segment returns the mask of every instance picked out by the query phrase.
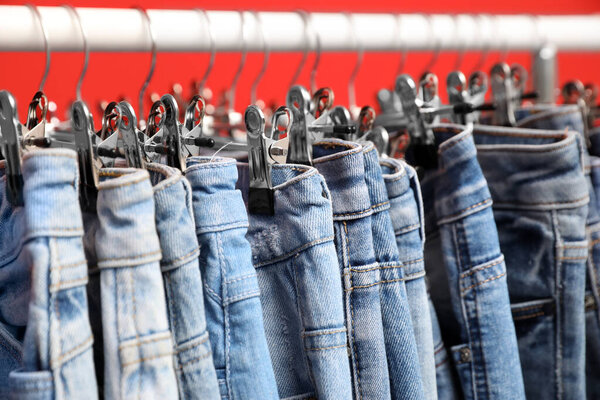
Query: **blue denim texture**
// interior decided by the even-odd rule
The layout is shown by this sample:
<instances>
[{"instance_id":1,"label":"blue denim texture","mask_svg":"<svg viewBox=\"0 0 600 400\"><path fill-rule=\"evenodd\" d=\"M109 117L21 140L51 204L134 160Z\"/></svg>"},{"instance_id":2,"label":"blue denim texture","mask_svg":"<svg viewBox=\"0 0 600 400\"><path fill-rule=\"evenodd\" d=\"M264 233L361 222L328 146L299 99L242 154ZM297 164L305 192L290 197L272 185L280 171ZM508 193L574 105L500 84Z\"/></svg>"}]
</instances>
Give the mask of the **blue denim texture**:
<instances>
[{"instance_id":1,"label":"blue denim texture","mask_svg":"<svg viewBox=\"0 0 600 400\"><path fill-rule=\"evenodd\" d=\"M365 177L371 205L372 213L371 217L373 242L375 258L379 265L381 281L380 290L384 335L390 380L392 398L411 399L424 399L425 395L419 359L405 282L407 273L403 264L400 260L398 247L389 212L390 203L377 152L372 143L368 143L363 146Z\"/></svg>"},{"instance_id":2,"label":"blue denim texture","mask_svg":"<svg viewBox=\"0 0 600 400\"><path fill-rule=\"evenodd\" d=\"M202 157L187 158L186 178L191 183L196 233L201 248L199 262L204 288L204 302L208 329L219 386L222 399L278 399L277 387L265 335L259 289L256 272L253 266L250 246L246 238L248 219L240 191L236 190L237 171L234 159Z\"/></svg>"},{"instance_id":3,"label":"blue denim texture","mask_svg":"<svg viewBox=\"0 0 600 400\"><path fill-rule=\"evenodd\" d=\"M95 337L99 344L95 349L96 364L105 366L98 382L103 382L103 397L113 399L159 399L176 398L178 394L177 384L173 363L173 343L168 323L166 302L160 268L161 251L156 229L153 193L147 170L110 168L100 170L100 179L97 203L97 214L84 213L85 236L84 241L86 255L90 269L90 282L87 287L90 300L90 315Z\"/></svg>"},{"instance_id":4,"label":"blue denim texture","mask_svg":"<svg viewBox=\"0 0 600 400\"><path fill-rule=\"evenodd\" d=\"M500 249L488 186L477 161L471 128L456 126L442 126L433 129L439 146L438 169L427 171L421 183L423 193L427 236L425 248L425 263L431 284L431 294L445 339L445 344L451 346L450 356L454 363L461 385L464 399L524 399L524 392L517 343L510 307L504 258Z\"/></svg>"},{"instance_id":5,"label":"blue denim texture","mask_svg":"<svg viewBox=\"0 0 600 400\"><path fill-rule=\"evenodd\" d=\"M271 177L274 187L274 215L249 214L250 225L247 236L252 248L252 260L257 272L266 333L278 387L280 399L352 399L352 385L348 355L347 336L344 320L343 293L333 238L332 206L329 193L324 180L313 167L283 164L273 166ZM239 175L238 184L246 203L248 199L249 171L248 164L238 163Z\"/></svg>"},{"instance_id":6,"label":"blue denim texture","mask_svg":"<svg viewBox=\"0 0 600 400\"><path fill-rule=\"evenodd\" d=\"M589 190L584 173L585 156L582 137L574 131L551 131L494 127L476 127L475 132L479 161L494 200L494 215L498 230L501 248L506 257L511 304L519 345L523 374L528 398L585 399L585 336L584 295L588 245L585 226L588 213Z\"/></svg>"},{"instance_id":7,"label":"blue denim texture","mask_svg":"<svg viewBox=\"0 0 600 400\"><path fill-rule=\"evenodd\" d=\"M597 343L600 337L600 327L596 305L600 297L599 277L600 269L600 240L600 216L596 203L596 196L591 175L591 163L598 163L598 158L594 156L590 157L589 152L594 152L593 146L600 144L590 140L592 148L583 152L584 168L590 199L586 224L586 228L589 250L587 265L586 294L585 302L586 310L586 388L588 399L596 399L600 394L600 371L596 368L600 354ZM560 130L569 129L584 135L584 125L583 116L580 109L577 105L566 105L560 106L547 105L523 108L517 112L518 126L544 130Z\"/></svg>"},{"instance_id":8,"label":"blue denim texture","mask_svg":"<svg viewBox=\"0 0 600 400\"><path fill-rule=\"evenodd\" d=\"M424 217L420 185L415 170L403 161L392 159L382 159L380 163L390 204L389 214L391 218L400 260L404 267L404 277L413 328L417 346L425 398L431 400L437 399L436 374L436 364L434 356L434 341L432 327L432 320L425 279L425 272L423 251L425 235L423 221Z\"/></svg>"},{"instance_id":9,"label":"blue denim texture","mask_svg":"<svg viewBox=\"0 0 600 400\"><path fill-rule=\"evenodd\" d=\"M78 204L78 170L75 153L70 150L56 149L32 150L24 155L22 167L24 186L23 190L24 206L13 208L7 198L6 179L4 175L4 160L0 164L0 398L25 399L81 398L94 399L98 397L97 386L92 353L93 338L88 313L86 289L88 274L82 240L83 228L81 213Z\"/></svg>"},{"instance_id":10,"label":"blue denim texture","mask_svg":"<svg viewBox=\"0 0 600 400\"><path fill-rule=\"evenodd\" d=\"M173 360L179 391L179 399L219 399L220 395L205 318L203 291L198 259L200 251L195 231L195 223L193 215L191 188L178 169L168 167L161 164L148 164L147 167L153 184L156 226L161 248L162 258L160 262L167 305L167 312L174 343L174 356Z\"/></svg>"},{"instance_id":11,"label":"blue denim texture","mask_svg":"<svg viewBox=\"0 0 600 400\"><path fill-rule=\"evenodd\" d=\"M452 364L443 340L437 316L433 303L429 297L429 305L431 318L432 332L434 347L435 366L437 394L439 400L453 400L461 398L458 389L455 376L451 368Z\"/></svg>"},{"instance_id":12,"label":"blue denim texture","mask_svg":"<svg viewBox=\"0 0 600 400\"><path fill-rule=\"evenodd\" d=\"M324 177L331 194L334 226L334 241L336 249L339 269L343 284L345 314L353 388L354 399L391 399L390 382L386 354L380 290L381 278L379 265L375 259L371 218L373 211L365 178L365 168L361 145L345 141L332 139L317 143L313 147L313 164Z\"/></svg>"}]
</instances>

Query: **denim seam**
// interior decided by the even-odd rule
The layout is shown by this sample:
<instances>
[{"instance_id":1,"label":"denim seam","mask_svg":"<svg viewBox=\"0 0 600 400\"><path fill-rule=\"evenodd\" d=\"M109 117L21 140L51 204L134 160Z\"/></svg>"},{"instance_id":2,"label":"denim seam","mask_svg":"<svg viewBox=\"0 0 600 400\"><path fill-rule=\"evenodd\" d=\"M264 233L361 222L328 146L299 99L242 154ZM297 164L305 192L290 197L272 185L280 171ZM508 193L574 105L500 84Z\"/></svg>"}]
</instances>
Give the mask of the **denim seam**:
<instances>
[{"instance_id":1,"label":"denim seam","mask_svg":"<svg viewBox=\"0 0 600 400\"><path fill-rule=\"evenodd\" d=\"M52 269L55 270L61 270L74 268L82 266L87 265L87 261L85 260L81 261L79 261L74 263L68 264L60 265Z\"/></svg>"},{"instance_id":2,"label":"denim seam","mask_svg":"<svg viewBox=\"0 0 600 400\"><path fill-rule=\"evenodd\" d=\"M558 216L556 210L552 210L551 214L552 218L552 227L555 239L555 277L554 275L555 284L554 291L556 292L555 301L555 309L556 315L554 327L555 331L554 331L556 343L556 357L555 376L557 399L563 399L562 378L562 338L560 335L562 331L561 321L562 315L560 307L562 302L562 296L561 285L557 283L562 281L560 278L562 274L561 263L556 261L562 256L561 245L562 240L559 229Z\"/></svg>"},{"instance_id":3,"label":"denim seam","mask_svg":"<svg viewBox=\"0 0 600 400\"><path fill-rule=\"evenodd\" d=\"M210 169L215 169L228 167L236 164L236 161L233 159L230 160L213 162L204 162L200 163L196 162L192 165L186 168L186 174L195 170Z\"/></svg>"},{"instance_id":4,"label":"denim seam","mask_svg":"<svg viewBox=\"0 0 600 400\"><path fill-rule=\"evenodd\" d=\"M526 203L511 203L495 202L494 205L495 207L500 206L533 206L542 205L540 206L550 205L571 204L580 202L585 201L589 201L589 195L587 195L578 199L567 201L556 201L548 202Z\"/></svg>"},{"instance_id":5,"label":"denim seam","mask_svg":"<svg viewBox=\"0 0 600 400\"><path fill-rule=\"evenodd\" d=\"M194 363L201 361L208 358L212 355L210 351L205 354L186 361L185 363L180 363L180 365L176 368L179 370L181 370L188 365Z\"/></svg>"},{"instance_id":6,"label":"denim seam","mask_svg":"<svg viewBox=\"0 0 600 400\"><path fill-rule=\"evenodd\" d=\"M446 221L461 216L464 212L469 211L481 206L488 206L492 204L492 200L491 198L487 198L487 199L467 207L455 213L448 216L444 216L438 220L438 224L442 224Z\"/></svg>"},{"instance_id":7,"label":"denim seam","mask_svg":"<svg viewBox=\"0 0 600 400\"><path fill-rule=\"evenodd\" d=\"M404 277L405 280L408 281L424 277L425 275L426 277L426 272L427 271L423 270L421 271L406 275Z\"/></svg>"},{"instance_id":8,"label":"denim seam","mask_svg":"<svg viewBox=\"0 0 600 400\"><path fill-rule=\"evenodd\" d=\"M14 357L17 361L21 362L22 356L22 349L19 349L17 345L22 346L19 342L13 343L14 338L10 337L6 337L6 335L10 335L8 332L0 327L1 331L0 330L1 338L5 340L0 340L0 347L6 349L8 353Z\"/></svg>"},{"instance_id":9,"label":"denim seam","mask_svg":"<svg viewBox=\"0 0 600 400\"><path fill-rule=\"evenodd\" d=\"M59 356L56 360L51 362L51 369L55 370L59 368L67 362L91 348L94 341L92 334L81 343L67 352Z\"/></svg>"},{"instance_id":10,"label":"denim seam","mask_svg":"<svg viewBox=\"0 0 600 400\"><path fill-rule=\"evenodd\" d=\"M415 230L421 227L421 224L419 223L417 224L415 224L400 228L395 231L395 234L396 236L402 234Z\"/></svg>"},{"instance_id":11,"label":"denim seam","mask_svg":"<svg viewBox=\"0 0 600 400\"><path fill-rule=\"evenodd\" d=\"M260 296L260 290L253 290L251 291L247 291L235 296L234 296L230 298L225 298L225 300L223 304L227 306L236 302L250 298Z\"/></svg>"},{"instance_id":12,"label":"denim seam","mask_svg":"<svg viewBox=\"0 0 600 400\"><path fill-rule=\"evenodd\" d=\"M573 114L574 115L578 114L578 111L574 110L570 110L556 113L554 112L548 112L548 110L544 110L540 112L533 114L521 121L521 123L517 122L517 127L521 128L525 128L533 122L537 122L541 120L549 119L551 120L554 118L562 116L567 115ZM536 129L534 128L528 128L531 129Z\"/></svg>"},{"instance_id":13,"label":"denim seam","mask_svg":"<svg viewBox=\"0 0 600 400\"><path fill-rule=\"evenodd\" d=\"M455 140L448 141L441 144L438 149L438 154L440 155L444 152L453 147L472 136L472 132L465 134L461 137ZM460 132L456 132L452 131L456 134L457 133L459 134L463 132L467 132L466 130L464 131Z\"/></svg>"},{"instance_id":14,"label":"denim seam","mask_svg":"<svg viewBox=\"0 0 600 400\"><path fill-rule=\"evenodd\" d=\"M486 265L480 266L474 269L470 269L460 274L460 277L463 278L470 276L476 273L495 266L502 263L504 260L504 258L502 254L499 258Z\"/></svg>"},{"instance_id":15,"label":"denim seam","mask_svg":"<svg viewBox=\"0 0 600 400\"><path fill-rule=\"evenodd\" d=\"M480 286L484 284L501 278L505 276L506 274L506 272L503 273L498 275L484 280L461 290L461 295L473 288Z\"/></svg>"},{"instance_id":16,"label":"denim seam","mask_svg":"<svg viewBox=\"0 0 600 400\"><path fill-rule=\"evenodd\" d=\"M88 283L88 279L87 274L84 278L80 278L76 279L62 281L62 280L57 283L53 284L50 285L49 290L51 292L56 292L60 290L61 289L67 289L71 288L78 287L78 283L84 285Z\"/></svg>"},{"instance_id":17,"label":"denim seam","mask_svg":"<svg viewBox=\"0 0 600 400\"><path fill-rule=\"evenodd\" d=\"M134 260L143 258L159 254L161 254L161 250L159 248L159 250L142 254L141 255L131 256L119 257L99 258L97 261L98 264L104 262L110 261L125 260Z\"/></svg>"},{"instance_id":18,"label":"denim seam","mask_svg":"<svg viewBox=\"0 0 600 400\"><path fill-rule=\"evenodd\" d=\"M249 279L250 279L256 276L255 272L251 274L247 274L230 280L225 280L224 283L227 284L228 284Z\"/></svg>"},{"instance_id":19,"label":"denim seam","mask_svg":"<svg viewBox=\"0 0 600 400\"><path fill-rule=\"evenodd\" d=\"M221 297L217 294L217 292L212 289L206 282L203 286L205 289L207 293L211 294L218 303L222 303L223 302Z\"/></svg>"},{"instance_id":20,"label":"denim seam","mask_svg":"<svg viewBox=\"0 0 600 400\"><path fill-rule=\"evenodd\" d=\"M198 342L193 343L189 344L184 347L180 348L175 351L175 354L179 354L183 352L187 351L200 346L203 344L207 343L209 340L209 336L206 330L199 336L201 336L205 335L205 337Z\"/></svg>"},{"instance_id":21,"label":"denim seam","mask_svg":"<svg viewBox=\"0 0 600 400\"><path fill-rule=\"evenodd\" d=\"M401 262L405 265L409 265L419 263L424 261L424 258L417 258L419 259L415 259Z\"/></svg>"},{"instance_id":22,"label":"denim seam","mask_svg":"<svg viewBox=\"0 0 600 400\"><path fill-rule=\"evenodd\" d=\"M537 145L540 147L514 147L515 145L506 144L500 145L481 145L477 146L477 151L480 152L492 153L496 152L509 153L550 153L558 151L563 149L571 145L574 142L563 138L566 142L556 147L553 143L551 148L545 148L551 145Z\"/></svg>"},{"instance_id":23,"label":"denim seam","mask_svg":"<svg viewBox=\"0 0 600 400\"><path fill-rule=\"evenodd\" d=\"M513 320L515 321L529 319L534 318L545 315L545 311L541 311L533 314L529 314L520 316L513 316Z\"/></svg>"},{"instance_id":24,"label":"denim seam","mask_svg":"<svg viewBox=\"0 0 600 400\"><path fill-rule=\"evenodd\" d=\"M216 234L217 250L218 254L219 266L221 273L221 282L223 294L223 301L222 305L224 314L225 334L225 366L226 382L229 398L233 398L233 392L230 384L231 380L230 350L230 335L229 306L231 303L226 300L228 296L228 285L224 283L226 279L225 260L225 255L223 249L222 239L220 234Z\"/></svg>"},{"instance_id":25,"label":"denim seam","mask_svg":"<svg viewBox=\"0 0 600 400\"><path fill-rule=\"evenodd\" d=\"M149 179L148 176L144 175L143 177L138 178L138 179L116 184L112 181L104 182L100 183L98 187L98 190L105 190L116 189L128 186L137 184ZM110 175L106 174L106 175L101 174L101 176L112 176L119 177L124 175ZM103 186L103 183L112 183L111 185L107 185L109 184Z\"/></svg>"},{"instance_id":26,"label":"denim seam","mask_svg":"<svg viewBox=\"0 0 600 400\"><path fill-rule=\"evenodd\" d=\"M347 213L333 213L333 217L341 217L358 215L367 213L371 212L372 214L372 208L370 205L370 207L364 210L355 212Z\"/></svg>"},{"instance_id":27,"label":"denim seam","mask_svg":"<svg viewBox=\"0 0 600 400\"><path fill-rule=\"evenodd\" d=\"M183 264L189 260L187 259L193 259L198 257L200 248L198 245L196 248L184 255L168 261L161 261L161 269L163 272L171 270L175 265Z\"/></svg>"},{"instance_id":28,"label":"denim seam","mask_svg":"<svg viewBox=\"0 0 600 400\"><path fill-rule=\"evenodd\" d=\"M196 234L199 235L215 233L240 228L246 228L247 230L249 224L247 220L240 221L236 221L223 224L208 225L199 227L196 230Z\"/></svg>"},{"instance_id":29,"label":"denim seam","mask_svg":"<svg viewBox=\"0 0 600 400\"><path fill-rule=\"evenodd\" d=\"M303 245L289 252L268 261L261 262L254 265L255 268L258 268L275 263L280 262L288 258L293 257L311 247L325 243L333 241L334 236L328 236L323 238L317 239Z\"/></svg>"},{"instance_id":30,"label":"denim seam","mask_svg":"<svg viewBox=\"0 0 600 400\"><path fill-rule=\"evenodd\" d=\"M399 279L385 280L381 280L377 282L371 284L365 285L353 286L347 289L344 289L345 291L350 292L356 289L360 289L373 287L382 284L392 283L404 281L407 279L405 278L397 278Z\"/></svg>"},{"instance_id":31,"label":"denim seam","mask_svg":"<svg viewBox=\"0 0 600 400\"><path fill-rule=\"evenodd\" d=\"M346 150L341 153L334 156L326 156L321 159L322 158L317 158L317 159L313 161L313 165L318 164L334 161L344 157L349 157L359 152L361 148L354 148L356 149ZM357 150L358 151L353 151L353 150Z\"/></svg>"},{"instance_id":32,"label":"denim seam","mask_svg":"<svg viewBox=\"0 0 600 400\"><path fill-rule=\"evenodd\" d=\"M352 338L352 346L354 350L353 353L355 356L357 352L355 336L355 332L354 328L355 324L354 303L353 305L351 290L344 288L344 292L349 293L350 298L349 302L351 311L351 324L352 328L350 337ZM353 370L356 376L356 389L358 400L362 400L362 389L360 381L360 370L356 356L352 357L350 357L354 364L353 366ZM349 237L348 232L347 225L346 221L342 221L345 233L344 237L346 244L345 248L341 249L346 253L345 258L348 263L348 268L352 268L350 262L349 255L347 254L349 245ZM352 274L349 275L351 289L353 286L353 278Z\"/></svg>"},{"instance_id":33,"label":"denim seam","mask_svg":"<svg viewBox=\"0 0 600 400\"><path fill-rule=\"evenodd\" d=\"M346 343L342 345L330 346L326 347L312 348L307 348L304 350L309 351L316 351L334 349L346 347Z\"/></svg>"},{"instance_id":34,"label":"denim seam","mask_svg":"<svg viewBox=\"0 0 600 400\"><path fill-rule=\"evenodd\" d=\"M310 168L306 170L296 167L287 167L287 169L292 169L303 173L279 185L274 186L273 190L282 190L296 183L301 182L319 174L315 168ZM285 168L280 168L283 169Z\"/></svg>"},{"instance_id":35,"label":"denim seam","mask_svg":"<svg viewBox=\"0 0 600 400\"><path fill-rule=\"evenodd\" d=\"M326 335L334 334L339 333L346 333L348 329L344 328L339 328L341 329L328 330L321 332L312 332L308 333L304 332L302 333L302 337L310 337Z\"/></svg>"},{"instance_id":36,"label":"denim seam","mask_svg":"<svg viewBox=\"0 0 600 400\"><path fill-rule=\"evenodd\" d=\"M170 274L166 272L163 276L165 280L164 284L166 295L166 299L170 307L167 309L168 317L170 324L169 329L172 325L172 329L171 329L173 336L172 336L174 344L176 344L175 332L177 332L177 319L178 315L176 312L175 301L172 288L172 280ZM177 363L180 360L176 360Z\"/></svg>"},{"instance_id":37,"label":"denim seam","mask_svg":"<svg viewBox=\"0 0 600 400\"><path fill-rule=\"evenodd\" d=\"M169 358L173 356L173 353L174 352L170 351L166 353L162 353L151 356L136 359L136 360L126 363L122 364L121 366L122 368L126 368L135 365L140 364L144 362L153 360L161 358L169 357ZM139 387L138 390L138 395L141 391L141 387ZM140 381L139 379L141 386L141 378Z\"/></svg>"}]
</instances>

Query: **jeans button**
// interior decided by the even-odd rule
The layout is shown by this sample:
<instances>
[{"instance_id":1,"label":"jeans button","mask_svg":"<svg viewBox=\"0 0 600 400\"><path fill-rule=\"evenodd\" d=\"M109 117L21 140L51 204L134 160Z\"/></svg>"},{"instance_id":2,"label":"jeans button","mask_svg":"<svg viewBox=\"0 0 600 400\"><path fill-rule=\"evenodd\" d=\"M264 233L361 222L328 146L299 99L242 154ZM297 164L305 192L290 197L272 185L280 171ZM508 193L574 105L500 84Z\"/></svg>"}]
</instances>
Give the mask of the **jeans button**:
<instances>
[{"instance_id":1,"label":"jeans button","mask_svg":"<svg viewBox=\"0 0 600 400\"><path fill-rule=\"evenodd\" d=\"M459 350L460 355L460 359L462 363L470 362L472 358L471 351L469 348L466 347Z\"/></svg>"}]
</instances>

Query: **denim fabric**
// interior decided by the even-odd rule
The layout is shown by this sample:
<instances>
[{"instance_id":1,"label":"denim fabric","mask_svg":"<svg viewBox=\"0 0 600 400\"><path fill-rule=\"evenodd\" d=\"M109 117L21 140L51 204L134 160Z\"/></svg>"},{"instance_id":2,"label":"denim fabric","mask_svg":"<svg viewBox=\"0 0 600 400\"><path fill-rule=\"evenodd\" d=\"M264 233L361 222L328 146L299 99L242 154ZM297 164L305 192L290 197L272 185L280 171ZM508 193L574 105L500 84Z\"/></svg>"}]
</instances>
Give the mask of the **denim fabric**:
<instances>
[{"instance_id":1,"label":"denim fabric","mask_svg":"<svg viewBox=\"0 0 600 400\"><path fill-rule=\"evenodd\" d=\"M435 366L437 394L439 400L457 400L461 398L458 392L458 388L456 382L456 378L451 367L452 364L449 358L445 345L444 345L440 328L433 302L430 299L428 300L431 318L432 332L434 347Z\"/></svg>"},{"instance_id":2,"label":"denim fabric","mask_svg":"<svg viewBox=\"0 0 600 400\"><path fill-rule=\"evenodd\" d=\"M464 127L443 126L433 130L439 143L438 169L427 171L421 183L423 192L427 238L425 249L425 264L431 284L431 293L446 345L451 346L450 356L454 363L465 399L524 399L524 392L517 343L510 307L504 258L501 252L491 206L492 202L486 181L477 162L471 127L463 131Z\"/></svg>"},{"instance_id":3,"label":"denim fabric","mask_svg":"<svg viewBox=\"0 0 600 400\"><path fill-rule=\"evenodd\" d=\"M156 228L153 192L148 172L144 170L111 168L101 170L97 204L97 214L84 213L86 257L90 266L90 283L87 288L90 301L90 315L95 336L100 344L96 349L98 363L105 366L99 382L104 382L104 398L115 399L163 399L178 398L177 382L173 366L173 344L168 325L166 302L159 262L161 254Z\"/></svg>"},{"instance_id":4,"label":"denim fabric","mask_svg":"<svg viewBox=\"0 0 600 400\"><path fill-rule=\"evenodd\" d=\"M371 219L375 259L379 265L381 281L380 290L384 335L390 379L392 398L413 399L424 399L425 395L415 337L405 283L406 275L405 267L401 261L389 212L390 203L378 158L378 154L372 143L366 143L363 148L365 179L370 199L372 212Z\"/></svg>"},{"instance_id":5,"label":"denim fabric","mask_svg":"<svg viewBox=\"0 0 600 400\"><path fill-rule=\"evenodd\" d=\"M381 277L379 265L375 259L371 218L373 211L365 178L364 159L360 145L340 140L331 139L313 145L313 164L324 177L331 194L334 226L334 241L336 249L339 269L343 284L345 313L354 398L359 399L391 399L390 380L387 363L380 290Z\"/></svg>"},{"instance_id":6,"label":"denim fabric","mask_svg":"<svg viewBox=\"0 0 600 400\"><path fill-rule=\"evenodd\" d=\"M275 211L273 216L249 214L250 227L247 236L252 248L253 262L257 271L266 333L280 396L284 399L352 399L352 385L348 355L347 336L344 320L344 299L333 239L332 209L330 195L323 178L313 167L285 164L272 166ZM238 185L246 202L248 201L249 172L248 165L240 163Z\"/></svg>"},{"instance_id":7,"label":"denim fabric","mask_svg":"<svg viewBox=\"0 0 600 400\"><path fill-rule=\"evenodd\" d=\"M162 253L161 267L166 298L169 325L174 341L174 364L178 385L180 399L219 399L220 395L206 323L203 292L198 260L199 254L199 247L195 231L195 224L193 214L191 189L187 180L183 179L180 171L161 164L147 164L153 186L154 194L156 226Z\"/></svg>"},{"instance_id":8,"label":"denim fabric","mask_svg":"<svg viewBox=\"0 0 600 400\"><path fill-rule=\"evenodd\" d=\"M255 270L253 266L250 246L246 238L248 219L241 194L235 187L237 172L235 161L231 159L203 157L192 157L187 160L186 176L192 187L192 197L197 237L201 247L199 260L204 289L204 302L208 329L219 386L222 399L278 399L278 393L264 330L259 288Z\"/></svg>"},{"instance_id":9,"label":"denim fabric","mask_svg":"<svg viewBox=\"0 0 600 400\"><path fill-rule=\"evenodd\" d=\"M494 200L494 216L497 224L501 248L506 257L509 290L519 346L527 396L531 398L581 399L585 397L585 336L584 299L586 262L588 254L585 225L588 212L589 190L584 174L584 162L583 141L580 135L571 131L550 131L492 127L476 127L475 134L479 161Z\"/></svg>"},{"instance_id":10,"label":"denim fabric","mask_svg":"<svg viewBox=\"0 0 600 400\"><path fill-rule=\"evenodd\" d=\"M420 363L420 367L426 399L437 399L436 378L436 363L434 357L434 344L432 328L432 322L425 279L425 271L423 257L424 236L423 213L420 185L414 169L402 161L393 159L385 159L380 162L390 204L389 214L391 218L400 260L404 267L404 276L414 334L416 341Z\"/></svg>"},{"instance_id":11,"label":"denim fabric","mask_svg":"<svg viewBox=\"0 0 600 400\"><path fill-rule=\"evenodd\" d=\"M600 336L600 323L597 304L600 298L600 234L600 216L594 187L591 175L592 163L597 165L599 159L594 156L590 157L588 151L583 151L586 180L590 197L587 219L587 235L589 250L587 266L586 293L585 303L586 307L586 390L589 399L595 399L600 397L600 369L597 368L600 357L600 349L598 344ZM561 106L548 106L541 107L521 109L517 116L524 119L518 121L518 125L534 129L557 130L569 129L583 134L584 124L583 115L577 105ZM600 150L600 144L596 139L591 139L589 152L599 154L595 149Z\"/></svg>"},{"instance_id":12,"label":"denim fabric","mask_svg":"<svg viewBox=\"0 0 600 400\"><path fill-rule=\"evenodd\" d=\"M83 230L81 213L78 204L78 170L75 153L69 149L33 150L24 155L22 167L24 182L23 194L25 206L13 208L7 199L4 172L4 161L0 162L0 376L0 398L25 399L97 398L97 387L92 354L93 339L87 311L87 297L85 288L88 278L82 240Z\"/></svg>"}]
</instances>

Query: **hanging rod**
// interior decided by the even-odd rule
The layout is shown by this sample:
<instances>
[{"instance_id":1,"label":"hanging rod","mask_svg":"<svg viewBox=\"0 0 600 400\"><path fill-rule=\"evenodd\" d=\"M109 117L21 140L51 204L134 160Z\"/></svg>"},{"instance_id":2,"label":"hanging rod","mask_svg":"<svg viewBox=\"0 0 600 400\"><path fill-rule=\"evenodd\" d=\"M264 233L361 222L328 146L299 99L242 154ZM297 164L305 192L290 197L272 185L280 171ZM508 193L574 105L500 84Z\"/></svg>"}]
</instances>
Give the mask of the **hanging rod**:
<instances>
[{"instance_id":1,"label":"hanging rod","mask_svg":"<svg viewBox=\"0 0 600 400\"><path fill-rule=\"evenodd\" d=\"M263 51L260 22L263 26L265 39L271 51L291 51L314 50L317 46L317 37L322 51L355 51L361 49L369 51L436 50L504 50L535 50L546 44L553 45L560 51L600 51L600 15L539 16L525 15L508 15L382 14L309 13L305 21L299 12L244 12L244 18L238 11L207 11L216 44L216 50L220 52L238 51L242 49L242 26L244 26L244 36L248 51ZM144 20L139 11L134 9L77 8L88 39L90 51L123 52L149 51L151 46ZM210 51L210 42L207 23L201 12L194 10L148 10L159 52L185 52ZM44 51L42 32L31 10L24 6L0 6L0 51ZM38 7L48 34L51 51L83 51L82 39L77 23L67 9L60 7Z\"/></svg>"}]
</instances>

